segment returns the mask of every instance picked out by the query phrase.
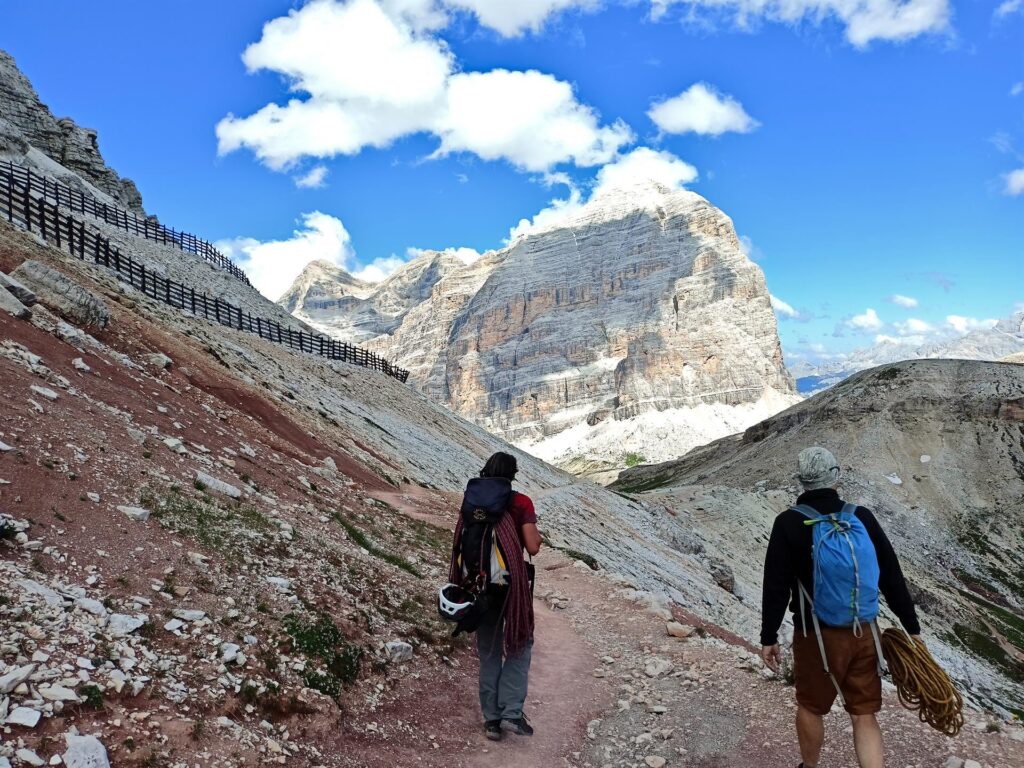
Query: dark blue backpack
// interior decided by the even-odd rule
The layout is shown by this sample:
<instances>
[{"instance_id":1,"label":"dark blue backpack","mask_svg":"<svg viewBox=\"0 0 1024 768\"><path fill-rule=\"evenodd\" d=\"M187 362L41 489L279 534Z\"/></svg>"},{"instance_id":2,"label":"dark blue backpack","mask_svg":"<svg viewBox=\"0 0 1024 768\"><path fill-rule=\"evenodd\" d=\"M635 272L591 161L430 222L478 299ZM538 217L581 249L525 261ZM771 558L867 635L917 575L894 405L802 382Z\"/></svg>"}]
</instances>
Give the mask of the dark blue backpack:
<instances>
[{"instance_id":1,"label":"dark blue backpack","mask_svg":"<svg viewBox=\"0 0 1024 768\"><path fill-rule=\"evenodd\" d=\"M864 525L855 514L856 506L847 502L838 513L824 516L808 505L797 505L794 509L806 516L805 525L813 526L813 599L812 606L815 616L826 625L834 627L857 627L875 621L879 612L879 578L880 572L874 545Z\"/></svg>"}]
</instances>

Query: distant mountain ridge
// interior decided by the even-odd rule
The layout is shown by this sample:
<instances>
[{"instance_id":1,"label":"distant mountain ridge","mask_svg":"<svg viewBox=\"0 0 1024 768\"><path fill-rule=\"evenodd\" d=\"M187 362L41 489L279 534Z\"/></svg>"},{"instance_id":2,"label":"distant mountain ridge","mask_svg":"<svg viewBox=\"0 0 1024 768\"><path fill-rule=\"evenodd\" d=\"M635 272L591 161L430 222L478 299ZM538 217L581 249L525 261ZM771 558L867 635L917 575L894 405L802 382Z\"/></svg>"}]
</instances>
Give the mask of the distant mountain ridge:
<instances>
[{"instance_id":1,"label":"distant mountain ridge","mask_svg":"<svg viewBox=\"0 0 1024 768\"><path fill-rule=\"evenodd\" d=\"M668 414L663 421L677 425L670 437L644 449L675 456L701 442L757 421L793 401L794 385L782 363L781 347L763 273L743 252L729 218L699 195L647 180L607 191L559 220L534 224L505 247L467 263L448 251L426 251L376 286L364 284L330 264L309 265L279 302L301 319L329 333L362 344L397 361L423 391L496 434L560 463L588 452L615 459L630 450L617 426L647 414ZM707 416L708 406L745 414L733 420ZM575 428L569 446L556 437Z\"/></svg>"},{"instance_id":2,"label":"distant mountain ridge","mask_svg":"<svg viewBox=\"0 0 1024 768\"><path fill-rule=\"evenodd\" d=\"M916 359L954 359L996 361L1024 352L1024 308L1001 320L991 328L974 330L964 336L930 341L923 344L883 342L871 347L858 349L841 360L818 364L799 363L789 368L796 380L798 389L802 394L809 394L834 385L859 371L885 364Z\"/></svg>"}]
</instances>

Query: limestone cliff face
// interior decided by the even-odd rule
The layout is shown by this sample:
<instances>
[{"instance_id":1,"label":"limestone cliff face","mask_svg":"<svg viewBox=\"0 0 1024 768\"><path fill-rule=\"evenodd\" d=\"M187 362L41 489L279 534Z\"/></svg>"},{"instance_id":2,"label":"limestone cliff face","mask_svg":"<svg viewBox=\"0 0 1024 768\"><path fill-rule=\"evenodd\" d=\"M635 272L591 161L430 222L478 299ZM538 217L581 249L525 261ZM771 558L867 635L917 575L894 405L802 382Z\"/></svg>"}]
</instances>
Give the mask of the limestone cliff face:
<instances>
[{"instance_id":1,"label":"limestone cliff face","mask_svg":"<svg viewBox=\"0 0 1024 768\"><path fill-rule=\"evenodd\" d=\"M0 154L13 155L17 162L34 148L59 164L81 176L126 208L142 213L142 197L133 181L120 176L105 164L99 150L96 131L79 126L69 118L56 118L40 100L35 90L9 54L0 49Z\"/></svg>"},{"instance_id":2,"label":"limestone cliff face","mask_svg":"<svg viewBox=\"0 0 1024 768\"><path fill-rule=\"evenodd\" d=\"M344 277L299 278L304 296L286 295L301 319L385 353L411 371L411 380L458 412L496 433L517 441L537 440L578 424L628 418L650 411L710 404L743 404L758 401L767 389L791 395L794 386L783 365L775 320L762 271L744 255L729 217L698 195L649 182L603 194L557 224L522 235L507 247L468 265L448 254L429 251L374 288L348 286ZM335 303L323 304L319 297L338 294Z\"/></svg>"}]
</instances>

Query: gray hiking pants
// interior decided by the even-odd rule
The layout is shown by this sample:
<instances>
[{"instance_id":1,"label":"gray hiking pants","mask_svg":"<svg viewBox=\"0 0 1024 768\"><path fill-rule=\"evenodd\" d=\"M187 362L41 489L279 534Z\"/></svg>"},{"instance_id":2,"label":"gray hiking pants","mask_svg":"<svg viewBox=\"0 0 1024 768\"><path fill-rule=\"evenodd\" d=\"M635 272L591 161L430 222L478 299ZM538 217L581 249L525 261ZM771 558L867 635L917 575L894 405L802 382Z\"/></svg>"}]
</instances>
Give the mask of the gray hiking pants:
<instances>
[{"instance_id":1,"label":"gray hiking pants","mask_svg":"<svg viewBox=\"0 0 1024 768\"><path fill-rule=\"evenodd\" d=\"M477 644L480 663L479 690L481 708L484 720L514 720L523 716L523 709L528 690L528 678L532 654L532 643L515 656L503 659L504 621L503 602L497 602L485 615L477 631Z\"/></svg>"}]
</instances>

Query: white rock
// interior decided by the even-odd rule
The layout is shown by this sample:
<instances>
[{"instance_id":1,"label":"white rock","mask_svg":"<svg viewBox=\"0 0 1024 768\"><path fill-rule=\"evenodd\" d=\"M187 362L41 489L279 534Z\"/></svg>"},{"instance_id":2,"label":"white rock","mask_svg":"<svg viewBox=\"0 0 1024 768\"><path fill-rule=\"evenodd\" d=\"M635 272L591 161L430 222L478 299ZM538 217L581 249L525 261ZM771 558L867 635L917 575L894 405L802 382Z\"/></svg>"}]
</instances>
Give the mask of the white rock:
<instances>
[{"instance_id":1,"label":"white rock","mask_svg":"<svg viewBox=\"0 0 1024 768\"><path fill-rule=\"evenodd\" d=\"M29 766L41 766L45 765L45 761L34 751L26 748L20 748L15 751L16 757Z\"/></svg>"},{"instance_id":2,"label":"white rock","mask_svg":"<svg viewBox=\"0 0 1024 768\"><path fill-rule=\"evenodd\" d=\"M963 768L982 768L982 765L977 761L970 759L964 761Z\"/></svg>"},{"instance_id":3,"label":"white rock","mask_svg":"<svg viewBox=\"0 0 1024 768\"><path fill-rule=\"evenodd\" d=\"M664 768L667 763L666 759L659 756L653 755L645 757L645 764L651 768Z\"/></svg>"},{"instance_id":4,"label":"white rock","mask_svg":"<svg viewBox=\"0 0 1024 768\"><path fill-rule=\"evenodd\" d=\"M234 643L225 642L220 645L221 657L221 662L228 663L235 661L239 654L240 650L240 646Z\"/></svg>"},{"instance_id":5,"label":"white rock","mask_svg":"<svg viewBox=\"0 0 1024 768\"><path fill-rule=\"evenodd\" d=\"M26 681L36 668L37 664L30 664L14 668L14 669L0 677L0 694L7 694L14 690L25 681Z\"/></svg>"},{"instance_id":6,"label":"white rock","mask_svg":"<svg viewBox=\"0 0 1024 768\"><path fill-rule=\"evenodd\" d=\"M885 476L888 481L894 485L902 485L902 480L897 474L893 473Z\"/></svg>"},{"instance_id":7,"label":"white rock","mask_svg":"<svg viewBox=\"0 0 1024 768\"><path fill-rule=\"evenodd\" d=\"M927 454L924 454L920 456L920 462L923 463L929 463L931 460L931 456Z\"/></svg>"},{"instance_id":8,"label":"white rock","mask_svg":"<svg viewBox=\"0 0 1024 768\"><path fill-rule=\"evenodd\" d=\"M33 728L37 725L41 716L40 712L31 708L22 706L18 706L8 714L6 722L9 725L16 725Z\"/></svg>"},{"instance_id":9,"label":"white rock","mask_svg":"<svg viewBox=\"0 0 1024 768\"><path fill-rule=\"evenodd\" d=\"M174 361L168 356L162 353L154 353L146 356L146 361L148 364L160 369L166 369L170 368Z\"/></svg>"},{"instance_id":10,"label":"white rock","mask_svg":"<svg viewBox=\"0 0 1024 768\"><path fill-rule=\"evenodd\" d=\"M83 610L88 612L98 617L102 617L106 616L108 612L105 606L100 602L91 598L80 597L75 600L75 605Z\"/></svg>"},{"instance_id":11,"label":"white rock","mask_svg":"<svg viewBox=\"0 0 1024 768\"><path fill-rule=\"evenodd\" d=\"M287 592L291 590L291 582L287 578L271 576L266 578L267 582L268 582L280 591Z\"/></svg>"},{"instance_id":12,"label":"white rock","mask_svg":"<svg viewBox=\"0 0 1024 768\"><path fill-rule=\"evenodd\" d=\"M66 734L67 749L63 756L64 763L69 768L111 768L106 750L100 741L94 736L82 736L70 734Z\"/></svg>"},{"instance_id":13,"label":"white rock","mask_svg":"<svg viewBox=\"0 0 1024 768\"><path fill-rule=\"evenodd\" d=\"M91 367L80 357L76 357L72 362L74 368L82 372L91 372Z\"/></svg>"},{"instance_id":14,"label":"white rock","mask_svg":"<svg viewBox=\"0 0 1024 768\"><path fill-rule=\"evenodd\" d=\"M412 659L413 655L413 648L411 644L403 641L391 641L384 644L391 663L403 663Z\"/></svg>"},{"instance_id":15,"label":"white rock","mask_svg":"<svg viewBox=\"0 0 1024 768\"><path fill-rule=\"evenodd\" d=\"M647 677L656 678L668 673L672 670L673 666L669 660L660 657L656 657L649 660L645 666L644 673Z\"/></svg>"},{"instance_id":16,"label":"white rock","mask_svg":"<svg viewBox=\"0 0 1024 768\"><path fill-rule=\"evenodd\" d=\"M11 764L7 757L0 756L0 768L12 768Z\"/></svg>"},{"instance_id":17,"label":"white rock","mask_svg":"<svg viewBox=\"0 0 1024 768\"><path fill-rule=\"evenodd\" d=\"M8 445L2 441L0 441L0 452L7 452L15 450L12 446Z\"/></svg>"},{"instance_id":18,"label":"white rock","mask_svg":"<svg viewBox=\"0 0 1024 768\"><path fill-rule=\"evenodd\" d=\"M130 634L145 624L148 620L148 616L144 614L135 615L115 614L110 615L107 628L108 632L116 637L121 637Z\"/></svg>"},{"instance_id":19,"label":"white rock","mask_svg":"<svg viewBox=\"0 0 1024 768\"><path fill-rule=\"evenodd\" d=\"M163 440L163 442L167 448L179 454L184 454L188 452L183 443L179 438L170 437Z\"/></svg>"},{"instance_id":20,"label":"white rock","mask_svg":"<svg viewBox=\"0 0 1024 768\"><path fill-rule=\"evenodd\" d=\"M53 401L57 400L59 396L58 393L51 389L37 385L31 385L30 390L41 397Z\"/></svg>"},{"instance_id":21,"label":"white rock","mask_svg":"<svg viewBox=\"0 0 1024 768\"><path fill-rule=\"evenodd\" d=\"M684 625L674 621L666 623L666 630L668 635L679 638L688 638L695 632L695 628L688 625Z\"/></svg>"},{"instance_id":22,"label":"white rock","mask_svg":"<svg viewBox=\"0 0 1024 768\"><path fill-rule=\"evenodd\" d=\"M172 632L176 631L180 629L184 626L184 622L180 619L174 618L165 623L164 628L166 630Z\"/></svg>"},{"instance_id":23,"label":"white rock","mask_svg":"<svg viewBox=\"0 0 1024 768\"><path fill-rule=\"evenodd\" d=\"M208 474L197 470L195 479L209 490L222 494L235 499L241 498L242 494L240 489Z\"/></svg>"},{"instance_id":24,"label":"white rock","mask_svg":"<svg viewBox=\"0 0 1024 768\"><path fill-rule=\"evenodd\" d=\"M86 496L88 500L94 503L100 503L102 497L98 493L92 492L87 492Z\"/></svg>"},{"instance_id":25,"label":"white rock","mask_svg":"<svg viewBox=\"0 0 1024 768\"><path fill-rule=\"evenodd\" d=\"M119 505L116 509L132 519L140 522L144 522L149 519L150 511L140 507Z\"/></svg>"},{"instance_id":26,"label":"white rock","mask_svg":"<svg viewBox=\"0 0 1024 768\"><path fill-rule=\"evenodd\" d=\"M27 579L19 579L14 582L25 591L31 594L35 594L43 597L46 603L53 606L62 606L64 602L63 598L54 590L33 580Z\"/></svg>"},{"instance_id":27,"label":"white rock","mask_svg":"<svg viewBox=\"0 0 1024 768\"><path fill-rule=\"evenodd\" d=\"M174 609L172 612L172 616L181 620L191 622L200 621L206 617L205 611L194 609Z\"/></svg>"},{"instance_id":28,"label":"white rock","mask_svg":"<svg viewBox=\"0 0 1024 768\"><path fill-rule=\"evenodd\" d=\"M949 756L943 765L943 768L964 768L964 762L961 758L953 756Z\"/></svg>"},{"instance_id":29,"label":"white rock","mask_svg":"<svg viewBox=\"0 0 1024 768\"><path fill-rule=\"evenodd\" d=\"M45 688L41 687L38 690L41 697L48 701L56 701L75 702L79 701L79 697L75 691L60 685L54 685Z\"/></svg>"}]
</instances>

